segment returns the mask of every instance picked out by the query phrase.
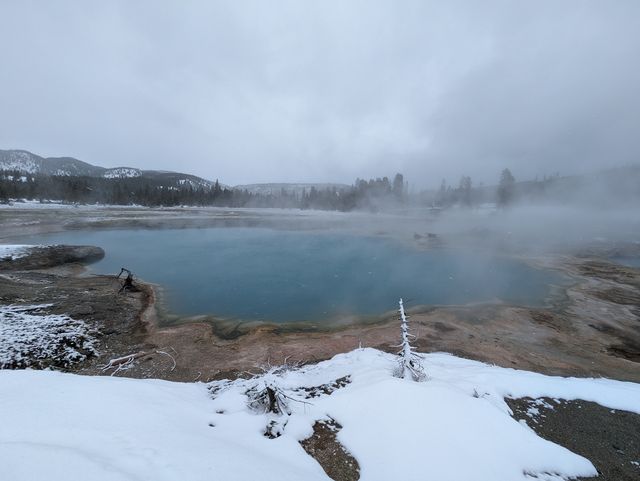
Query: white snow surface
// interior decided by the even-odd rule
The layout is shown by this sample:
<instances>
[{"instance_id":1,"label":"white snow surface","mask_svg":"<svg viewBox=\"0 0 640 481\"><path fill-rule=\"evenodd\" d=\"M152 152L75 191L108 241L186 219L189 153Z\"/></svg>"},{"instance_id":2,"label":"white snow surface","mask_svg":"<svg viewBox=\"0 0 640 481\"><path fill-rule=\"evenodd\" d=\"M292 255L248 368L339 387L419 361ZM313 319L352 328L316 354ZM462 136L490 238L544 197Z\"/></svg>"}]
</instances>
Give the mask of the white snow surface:
<instances>
[{"instance_id":1,"label":"white snow surface","mask_svg":"<svg viewBox=\"0 0 640 481\"><path fill-rule=\"evenodd\" d=\"M19 199L12 199L10 203L6 204L0 204L0 209L14 210L18 210L22 209L27 210L35 210L39 211L55 209L55 210L62 209L102 210L103 209L116 210L124 210L134 208L142 208L152 210L143 206L134 204L128 205L93 204L86 204L68 203L53 199L46 200L42 202L37 200Z\"/></svg>"},{"instance_id":2,"label":"white snow surface","mask_svg":"<svg viewBox=\"0 0 640 481\"><path fill-rule=\"evenodd\" d=\"M139 169L127 167L118 167L105 170L102 176L105 178L113 179L116 178L130 178L141 177L142 173Z\"/></svg>"},{"instance_id":3,"label":"white snow surface","mask_svg":"<svg viewBox=\"0 0 640 481\"><path fill-rule=\"evenodd\" d=\"M24 257L28 254L28 249L36 246L33 245L0 245L0 260L4 259L8 259L12 260Z\"/></svg>"},{"instance_id":4,"label":"white snow surface","mask_svg":"<svg viewBox=\"0 0 640 481\"><path fill-rule=\"evenodd\" d=\"M178 179L178 185L183 186L187 186L195 189L202 188L207 188L211 187L215 184L210 181L202 179L198 180L190 179Z\"/></svg>"},{"instance_id":5,"label":"white snow surface","mask_svg":"<svg viewBox=\"0 0 640 481\"><path fill-rule=\"evenodd\" d=\"M15 481L38 480L213 480L329 480L319 465L303 451L298 441L311 435L314 421L331 417L343 426L337 437L360 463L362 480L514 481L520 479L557 480L571 476L594 476L597 472L588 460L537 436L529 427L512 419L503 396L525 396L591 400L613 409L624 409L640 413L640 384L600 379L582 379L554 377L492 366L439 353L425 355L425 367L430 379L419 383L391 376L397 358L373 349L361 349L283 374L278 383L291 397L300 396L293 388L317 386L348 375L352 382L330 394L308 400L309 404L291 402L292 413L281 437L272 440L262 436L269 416L251 411L246 404L246 381L211 384L221 388L213 399L206 384L80 376L50 371L0 371L0 464L4 477Z\"/></svg>"}]
</instances>

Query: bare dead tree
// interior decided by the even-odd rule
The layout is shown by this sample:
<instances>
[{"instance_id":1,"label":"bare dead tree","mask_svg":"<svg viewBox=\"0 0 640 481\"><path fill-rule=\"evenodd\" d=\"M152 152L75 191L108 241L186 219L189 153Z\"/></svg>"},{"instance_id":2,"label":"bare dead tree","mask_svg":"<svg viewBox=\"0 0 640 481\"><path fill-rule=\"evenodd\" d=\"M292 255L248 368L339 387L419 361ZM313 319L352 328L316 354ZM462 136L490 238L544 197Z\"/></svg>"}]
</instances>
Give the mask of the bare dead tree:
<instances>
[{"instance_id":1,"label":"bare dead tree","mask_svg":"<svg viewBox=\"0 0 640 481\"><path fill-rule=\"evenodd\" d=\"M276 438L282 435L287 424L289 417L292 413L291 406L291 402L295 403L310 404L302 400L287 394L286 389L282 384L282 378L285 373L296 367L296 364L288 364L286 359L284 364L279 366L273 366L268 363L261 368L262 373L254 376L249 380L250 386L246 392L248 399L248 406L256 412L267 415L271 418L267 423L265 428L264 435L269 438Z\"/></svg>"},{"instance_id":2,"label":"bare dead tree","mask_svg":"<svg viewBox=\"0 0 640 481\"><path fill-rule=\"evenodd\" d=\"M399 301L399 309L401 325L401 340L400 349L398 353L398 365L394 373L396 377L407 379L411 379L415 381L423 381L427 377L422 364L422 356L416 352L411 345L410 340L417 337L409 332L408 323L408 318L405 314L402 297Z\"/></svg>"},{"instance_id":3,"label":"bare dead tree","mask_svg":"<svg viewBox=\"0 0 640 481\"><path fill-rule=\"evenodd\" d=\"M297 397L297 389L286 386L284 379L286 373L297 368L299 363L289 363L286 358L283 364L274 366L269 363L259 367L259 373L249 372L244 373L249 377L232 380L225 379L209 383L209 390L214 399L221 395L229 390L236 390L243 393L247 398L247 406L255 413L266 416L267 423L265 428L264 435L269 438L277 438L282 434L292 412L293 403L308 405L309 403Z\"/></svg>"},{"instance_id":4,"label":"bare dead tree","mask_svg":"<svg viewBox=\"0 0 640 481\"><path fill-rule=\"evenodd\" d=\"M295 398L286 394L281 382L283 374L295 368L295 364L288 364L285 359L284 365L272 366L269 362L261 368L261 373L256 375L252 373L251 385L246 392L249 407L258 412L279 415L291 415L290 401L304 403L306 402Z\"/></svg>"},{"instance_id":5,"label":"bare dead tree","mask_svg":"<svg viewBox=\"0 0 640 481\"><path fill-rule=\"evenodd\" d=\"M121 287L118 292L119 293L126 291L137 291L137 287L133 283L133 275L131 271L123 267L120 272L115 278L118 279L125 273L127 274Z\"/></svg>"}]
</instances>

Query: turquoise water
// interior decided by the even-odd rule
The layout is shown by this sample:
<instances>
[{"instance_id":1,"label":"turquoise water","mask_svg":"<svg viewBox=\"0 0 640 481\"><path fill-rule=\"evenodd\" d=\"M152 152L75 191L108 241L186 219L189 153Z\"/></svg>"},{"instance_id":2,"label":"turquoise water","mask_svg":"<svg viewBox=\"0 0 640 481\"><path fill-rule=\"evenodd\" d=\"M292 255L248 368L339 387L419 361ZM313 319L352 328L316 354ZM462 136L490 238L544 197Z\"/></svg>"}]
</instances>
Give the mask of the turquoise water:
<instances>
[{"instance_id":1,"label":"turquoise water","mask_svg":"<svg viewBox=\"0 0 640 481\"><path fill-rule=\"evenodd\" d=\"M561 284L563 279L555 273L532 268L518 261L470 252L447 250L420 251L402 243L382 238L335 234L284 231L259 228L211 228L207 229L151 230L74 231L27 238L32 243L58 243L96 245L105 248L106 258L90 267L96 273L117 274L122 266L129 268L136 276L163 286L169 309L179 315L213 314L219 316L246 320L295 321L328 319L350 314L373 315L396 309L398 298L405 298L407 305L434 304L455 304L499 300L518 304L541 305L550 292L550 284Z\"/></svg>"}]
</instances>

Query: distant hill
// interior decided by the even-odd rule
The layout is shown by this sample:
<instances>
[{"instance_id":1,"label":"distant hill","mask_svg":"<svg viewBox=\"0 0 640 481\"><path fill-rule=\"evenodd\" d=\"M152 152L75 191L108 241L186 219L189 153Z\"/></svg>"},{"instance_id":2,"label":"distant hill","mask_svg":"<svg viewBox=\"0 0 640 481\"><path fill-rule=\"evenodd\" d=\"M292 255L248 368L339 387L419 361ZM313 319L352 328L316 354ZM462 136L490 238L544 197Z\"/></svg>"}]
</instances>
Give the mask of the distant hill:
<instances>
[{"instance_id":1,"label":"distant hill","mask_svg":"<svg viewBox=\"0 0 640 481\"><path fill-rule=\"evenodd\" d=\"M104 168L70 157L55 157L45 158L24 150L0 150L0 201L9 198L38 198L122 204L134 202L143 205L219 205L259 207L287 207L344 210L362 209L379 210L407 202L444 208L453 205L478 205L497 202L498 186L492 185L446 186L437 190L426 190L417 195L397 195L387 178L358 181L353 185L338 183L261 183L238 185L232 188L220 183L215 188L215 182L193 175L171 171L145 170L129 167ZM640 165L629 165L588 174L559 177L559 175L532 180L517 179L511 187L513 203L545 203L611 206L640 203Z\"/></svg>"},{"instance_id":2,"label":"distant hill","mask_svg":"<svg viewBox=\"0 0 640 481\"><path fill-rule=\"evenodd\" d=\"M168 185L199 187L211 187L214 182L193 175L175 172L151 170L141 170L136 168L126 167L106 168L98 166L70 157L53 157L45 158L24 150L0 150L0 171L18 172L22 174L59 176L100 177L109 179L144 178L158 181Z\"/></svg>"},{"instance_id":3,"label":"distant hill","mask_svg":"<svg viewBox=\"0 0 640 481\"><path fill-rule=\"evenodd\" d=\"M346 184L334 183L260 183L254 184L238 185L232 188L235 190L245 190L252 194L265 195L279 195L284 190L285 193L289 195L294 194L300 196L304 190L308 193L313 187L317 190L322 191L335 188L338 191L344 190L352 187Z\"/></svg>"},{"instance_id":4,"label":"distant hill","mask_svg":"<svg viewBox=\"0 0 640 481\"><path fill-rule=\"evenodd\" d=\"M106 169L92 165L87 163L70 157L50 158L44 158L30 152L22 150L0 150L0 170L15 171L19 171L20 173L67 176L85 176L96 177L101 176Z\"/></svg>"},{"instance_id":5,"label":"distant hill","mask_svg":"<svg viewBox=\"0 0 640 481\"><path fill-rule=\"evenodd\" d=\"M106 168L88 163L71 157L45 158L24 150L0 150L0 171L7 171L18 172L22 174L60 176L100 177L110 179L117 179L140 178L153 180L166 185L172 185L177 187L208 188L213 186L214 182L194 175L169 171L151 170L145 170L129 167ZM304 191L309 192L313 188L320 190L335 189L339 191L347 189L351 186L338 183L261 183L234 186L233 190L244 191L256 195L279 195L284 191L288 195L300 196ZM232 188L223 184L219 184L221 188Z\"/></svg>"}]
</instances>

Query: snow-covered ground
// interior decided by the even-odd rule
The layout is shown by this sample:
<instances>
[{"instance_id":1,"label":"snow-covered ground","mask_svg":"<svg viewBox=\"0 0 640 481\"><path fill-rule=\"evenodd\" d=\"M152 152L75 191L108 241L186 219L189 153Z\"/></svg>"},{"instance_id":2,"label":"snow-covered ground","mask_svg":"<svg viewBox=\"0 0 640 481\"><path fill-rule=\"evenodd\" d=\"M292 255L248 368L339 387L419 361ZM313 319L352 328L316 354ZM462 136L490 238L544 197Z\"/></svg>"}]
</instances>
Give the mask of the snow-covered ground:
<instances>
[{"instance_id":1,"label":"snow-covered ground","mask_svg":"<svg viewBox=\"0 0 640 481\"><path fill-rule=\"evenodd\" d=\"M25 209L32 210L65 209L96 210L97 209L123 210L135 208L143 208L148 209L146 207L134 204L128 205L92 204L80 204L66 203L56 200L48 200L41 202L37 200L17 199L12 199L12 201L6 204L0 203L0 209L13 210Z\"/></svg>"},{"instance_id":2,"label":"snow-covered ground","mask_svg":"<svg viewBox=\"0 0 640 481\"><path fill-rule=\"evenodd\" d=\"M0 244L0 260L6 260L4 259L12 260L20 258L26 256L28 253L28 249L34 247L33 245L14 245Z\"/></svg>"},{"instance_id":3,"label":"snow-covered ground","mask_svg":"<svg viewBox=\"0 0 640 481\"><path fill-rule=\"evenodd\" d=\"M48 371L0 371L0 464L4 478L14 481L33 480L213 480L328 480L323 470L301 447L298 441L311 435L315 420L331 417L343 426L337 437L360 463L362 480L437 480L514 481L520 479L558 480L562 477L597 474L590 461L537 436L529 427L512 419L503 398L509 395L591 400L613 409L624 409L640 413L640 385L601 379L560 378L496 367L439 353L424 356L429 380L419 383L392 377L395 357L372 349L359 349L328 361L287 372L278 382L288 396L300 398L304 392L293 389L321 385L349 375L352 382L330 394L305 400L309 404L290 402L292 412L282 436L270 440L263 435L269 417L251 411L247 404L248 381L214 384L218 389L214 399L207 384L80 376Z\"/></svg>"},{"instance_id":4,"label":"snow-covered ground","mask_svg":"<svg viewBox=\"0 0 640 481\"><path fill-rule=\"evenodd\" d=\"M0 305L0 368L45 367L52 366L67 367L97 353L95 346L97 342L93 331L84 321L73 319L65 315L47 314L46 310L52 304L40 305Z\"/></svg>"}]
</instances>

